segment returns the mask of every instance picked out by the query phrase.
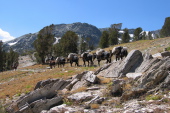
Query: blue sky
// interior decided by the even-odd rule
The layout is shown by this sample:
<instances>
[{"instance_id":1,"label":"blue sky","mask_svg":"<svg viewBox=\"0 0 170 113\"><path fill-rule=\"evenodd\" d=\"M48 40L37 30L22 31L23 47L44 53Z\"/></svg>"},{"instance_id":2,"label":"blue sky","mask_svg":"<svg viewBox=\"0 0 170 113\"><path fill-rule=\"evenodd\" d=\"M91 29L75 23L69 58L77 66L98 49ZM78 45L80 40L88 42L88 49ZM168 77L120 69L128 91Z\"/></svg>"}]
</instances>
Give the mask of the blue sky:
<instances>
[{"instance_id":1,"label":"blue sky","mask_svg":"<svg viewBox=\"0 0 170 113\"><path fill-rule=\"evenodd\" d=\"M37 32L44 27L51 24L59 24L63 23L67 24L77 22L88 23L97 27L100 28L110 27L111 24L123 23L122 28L135 28L140 27L146 31L150 31L154 30L161 29L164 23L166 17L170 17L170 12L169 14L170 9L169 4L170 4L170 0L0 0L0 40L7 41L18 37L28 33L33 33Z\"/></svg>"}]
</instances>

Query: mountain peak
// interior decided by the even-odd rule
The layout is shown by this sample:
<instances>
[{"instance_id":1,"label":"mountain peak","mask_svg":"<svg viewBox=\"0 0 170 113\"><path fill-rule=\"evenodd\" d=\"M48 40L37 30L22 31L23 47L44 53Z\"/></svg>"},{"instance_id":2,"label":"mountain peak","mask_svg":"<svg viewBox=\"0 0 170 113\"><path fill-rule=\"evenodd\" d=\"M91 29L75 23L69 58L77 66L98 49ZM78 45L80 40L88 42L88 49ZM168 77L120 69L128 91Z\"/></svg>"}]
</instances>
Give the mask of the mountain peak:
<instances>
[{"instance_id":1,"label":"mountain peak","mask_svg":"<svg viewBox=\"0 0 170 113\"><path fill-rule=\"evenodd\" d=\"M87 23L75 22L77 23L67 24L56 24L54 25L54 29L53 33L55 36L56 37L62 37L67 31L71 31L75 32L78 36L80 36L84 38L89 37L91 39L91 43L92 43L96 46L98 44L100 36L101 36L101 31L96 27ZM9 50L9 48L13 48L13 50L17 51L15 52L23 53L30 50L34 50L33 43L36 40L37 36L38 33L29 33L10 41L4 43L4 46L5 50Z\"/></svg>"}]
</instances>

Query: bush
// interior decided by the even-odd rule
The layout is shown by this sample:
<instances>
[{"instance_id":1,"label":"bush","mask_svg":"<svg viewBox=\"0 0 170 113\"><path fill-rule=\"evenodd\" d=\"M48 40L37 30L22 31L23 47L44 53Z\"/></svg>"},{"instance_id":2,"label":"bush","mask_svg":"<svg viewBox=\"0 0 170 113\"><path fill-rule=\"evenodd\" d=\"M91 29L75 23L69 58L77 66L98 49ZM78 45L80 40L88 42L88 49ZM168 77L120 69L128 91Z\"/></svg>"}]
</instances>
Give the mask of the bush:
<instances>
[{"instance_id":1,"label":"bush","mask_svg":"<svg viewBox=\"0 0 170 113\"><path fill-rule=\"evenodd\" d=\"M148 101L151 100L159 100L163 97L160 95L149 95L144 98Z\"/></svg>"},{"instance_id":2,"label":"bush","mask_svg":"<svg viewBox=\"0 0 170 113\"><path fill-rule=\"evenodd\" d=\"M0 113L7 113L3 105L0 103Z\"/></svg>"},{"instance_id":3,"label":"bush","mask_svg":"<svg viewBox=\"0 0 170 113\"><path fill-rule=\"evenodd\" d=\"M169 51L170 51L170 47L167 47L166 50Z\"/></svg>"}]
</instances>

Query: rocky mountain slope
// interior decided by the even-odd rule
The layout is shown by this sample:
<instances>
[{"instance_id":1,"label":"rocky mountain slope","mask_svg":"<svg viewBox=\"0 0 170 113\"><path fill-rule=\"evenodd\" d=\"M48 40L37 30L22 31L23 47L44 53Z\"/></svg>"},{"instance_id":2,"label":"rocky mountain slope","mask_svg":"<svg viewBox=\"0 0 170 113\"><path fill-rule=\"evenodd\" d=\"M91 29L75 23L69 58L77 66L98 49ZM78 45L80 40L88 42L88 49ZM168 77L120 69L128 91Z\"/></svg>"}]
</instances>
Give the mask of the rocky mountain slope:
<instances>
[{"instance_id":1,"label":"rocky mountain slope","mask_svg":"<svg viewBox=\"0 0 170 113\"><path fill-rule=\"evenodd\" d=\"M30 51L34 49L33 44L33 43L37 37L37 34L39 33L32 33L34 34L31 33L29 34L27 34L15 39L10 41L4 42L4 50L8 51L11 47L14 51L15 51L21 54L22 53L27 52L25 51Z\"/></svg>"},{"instance_id":2,"label":"rocky mountain slope","mask_svg":"<svg viewBox=\"0 0 170 113\"><path fill-rule=\"evenodd\" d=\"M13 112L20 113L48 113L67 112L78 113L76 112L85 113L149 113L168 113L170 110L170 60L170 52L164 52L163 48L170 46L169 38L161 40L149 41L153 46L146 49L141 48L140 50L137 50L137 47L144 46L143 43L141 46L141 40L139 43L135 43L136 49L131 45L128 46L129 50L128 56L122 60L117 61L113 61L109 64L106 64L94 71L85 71L75 75L67 79L49 79L40 81L35 85L34 90L22 96L14 101L7 107L7 111L13 113ZM163 47L161 52L157 55L150 54L151 50L159 47ZM158 43L159 46L155 45ZM76 68L77 70L80 68Z\"/></svg>"},{"instance_id":3,"label":"rocky mountain slope","mask_svg":"<svg viewBox=\"0 0 170 113\"><path fill-rule=\"evenodd\" d=\"M58 24L54 26L54 29L53 33L55 36L56 37L62 37L63 34L70 30L76 33L79 37L83 37L84 38L89 37L91 39L90 42L91 43L95 45L96 46L98 44L100 36L101 36L101 31L96 27L92 25L85 23L73 23L71 24ZM18 52L21 53L32 50L34 49L33 44L34 40L37 38L37 34L39 33L31 33L27 34L15 39L4 43L4 46L5 50L9 50L9 48L14 48L12 49Z\"/></svg>"}]
</instances>

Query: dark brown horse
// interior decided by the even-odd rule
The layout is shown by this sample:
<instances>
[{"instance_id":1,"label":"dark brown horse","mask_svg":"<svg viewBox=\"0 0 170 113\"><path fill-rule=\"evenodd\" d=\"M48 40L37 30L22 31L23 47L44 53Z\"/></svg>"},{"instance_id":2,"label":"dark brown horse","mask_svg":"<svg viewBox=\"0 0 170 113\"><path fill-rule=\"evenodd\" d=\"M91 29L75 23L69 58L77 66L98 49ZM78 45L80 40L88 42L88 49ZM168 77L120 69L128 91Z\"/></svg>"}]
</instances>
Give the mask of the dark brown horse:
<instances>
[{"instance_id":1,"label":"dark brown horse","mask_svg":"<svg viewBox=\"0 0 170 113\"><path fill-rule=\"evenodd\" d=\"M49 63L50 69L55 68L55 60L50 60Z\"/></svg>"},{"instance_id":2,"label":"dark brown horse","mask_svg":"<svg viewBox=\"0 0 170 113\"><path fill-rule=\"evenodd\" d=\"M17 62L16 60L14 63L13 61L12 68L12 69L16 70L18 68L19 64L18 60Z\"/></svg>"},{"instance_id":3,"label":"dark brown horse","mask_svg":"<svg viewBox=\"0 0 170 113\"><path fill-rule=\"evenodd\" d=\"M47 57L45 60L45 63L49 64L50 68L50 69L55 68L55 58L53 56L51 58Z\"/></svg>"}]
</instances>

